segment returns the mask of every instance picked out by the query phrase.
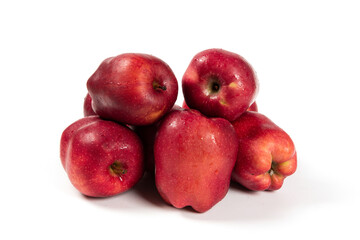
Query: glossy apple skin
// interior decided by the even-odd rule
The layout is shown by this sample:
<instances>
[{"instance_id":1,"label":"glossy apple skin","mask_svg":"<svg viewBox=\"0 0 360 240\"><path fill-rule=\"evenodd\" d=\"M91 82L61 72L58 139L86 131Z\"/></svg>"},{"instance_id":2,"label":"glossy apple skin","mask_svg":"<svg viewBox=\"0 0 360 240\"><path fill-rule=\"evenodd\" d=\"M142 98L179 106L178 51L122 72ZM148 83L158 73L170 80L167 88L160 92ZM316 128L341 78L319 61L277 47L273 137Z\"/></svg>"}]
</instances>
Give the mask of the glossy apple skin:
<instances>
[{"instance_id":1,"label":"glossy apple skin","mask_svg":"<svg viewBox=\"0 0 360 240\"><path fill-rule=\"evenodd\" d=\"M220 49L208 49L197 54L190 63L182 79L182 87L185 101L191 109L196 109L205 115L211 117L221 117L233 121L249 108L250 105L254 102L258 92L259 84L255 72L248 62L244 58L237 54Z\"/></svg>"},{"instance_id":2,"label":"glossy apple skin","mask_svg":"<svg viewBox=\"0 0 360 240\"><path fill-rule=\"evenodd\" d=\"M89 93L88 92L84 100L83 109L84 117L91 116L98 116L94 111L92 107L92 99ZM129 124L125 124L127 127L134 131L135 130L135 126Z\"/></svg>"},{"instance_id":3,"label":"glossy apple skin","mask_svg":"<svg viewBox=\"0 0 360 240\"><path fill-rule=\"evenodd\" d=\"M94 111L92 107L92 101L91 97L89 93L87 93L85 98L84 99L83 109L84 117L95 115L97 115Z\"/></svg>"},{"instance_id":4,"label":"glossy apple skin","mask_svg":"<svg viewBox=\"0 0 360 240\"><path fill-rule=\"evenodd\" d=\"M154 123L172 108L177 98L178 86L176 78L169 66L163 61L153 56L145 54L130 53L126 53L117 56L109 58L103 61L95 72L89 79L87 83L88 90L93 102L92 106L94 110L100 117L132 125L148 125Z\"/></svg>"},{"instance_id":5,"label":"glossy apple skin","mask_svg":"<svg viewBox=\"0 0 360 240\"><path fill-rule=\"evenodd\" d=\"M228 190L231 178L231 173L235 163L237 155L238 143L236 134L231 124L227 120L220 118L215 118L209 119L196 110L187 110L175 110L166 115L159 126L154 145L155 167L155 180L156 186L160 194L165 201L177 208L182 208L186 206L191 206L196 212L204 212L208 210L225 197Z\"/></svg>"},{"instance_id":6,"label":"glossy apple skin","mask_svg":"<svg viewBox=\"0 0 360 240\"><path fill-rule=\"evenodd\" d=\"M269 190L277 190L281 188L286 177L291 175L296 171L297 165L297 153L293 141L287 133L275 124L268 118L262 114L255 112L247 111L232 123L236 131L239 141L239 148L238 157L232 175L232 179L247 188L254 191Z\"/></svg>"},{"instance_id":7,"label":"glossy apple skin","mask_svg":"<svg viewBox=\"0 0 360 240\"><path fill-rule=\"evenodd\" d=\"M145 171L149 173L153 176L155 175L155 171L154 152L154 144L156 135L162 119L161 119L156 122L156 123L149 125L143 126L139 126L135 127L135 131L138 135L143 143L144 153ZM176 110L180 110L182 108L181 107L175 104L171 110L169 112Z\"/></svg>"},{"instance_id":8,"label":"glossy apple skin","mask_svg":"<svg viewBox=\"0 0 360 240\"><path fill-rule=\"evenodd\" d=\"M246 110L249 111L253 111L258 112L258 107L256 102L255 102ZM183 101L182 108L186 109L190 109L186 103L187 102Z\"/></svg>"},{"instance_id":9,"label":"glossy apple skin","mask_svg":"<svg viewBox=\"0 0 360 240\"><path fill-rule=\"evenodd\" d=\"M60 149L60 158L63 166L73 186L83 194L87 196L96 197L109 197L123 192L128 190L138 182L144 173L143 150L141 142L138 136L131 130L124 126L114 122L100 119L98 116L90 116L81 119L75 122L65 129L61 136Z\"/></svg>"}]
</instances>

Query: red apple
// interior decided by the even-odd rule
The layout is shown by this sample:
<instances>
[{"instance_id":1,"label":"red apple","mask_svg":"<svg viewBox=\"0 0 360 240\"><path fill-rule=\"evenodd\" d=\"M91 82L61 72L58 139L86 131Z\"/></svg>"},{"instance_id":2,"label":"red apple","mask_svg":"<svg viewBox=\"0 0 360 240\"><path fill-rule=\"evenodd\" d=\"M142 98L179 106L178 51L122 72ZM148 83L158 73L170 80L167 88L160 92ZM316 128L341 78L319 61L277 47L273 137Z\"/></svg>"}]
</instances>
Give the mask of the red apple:
<instances>
[{"instance_id":1,"label":"red apple","mask_svg":"<svg viewBox=\"0 0 360 240\"><path fill-rule=\"evenodd\" d=\"M128 53L109 58L103 61L95 72L89 79L87 83L87 87L93 102L92 106L94 110L100 117L132 125L148 125L154 123L173 107L177 97L178 85L175 76L169 66L160 59L150 55L132 53Z\"/></svg>"},{"instance_id":2,"label":"red apple","mask_svg":"<svg viewBox=\"0 0 360 240\"><path fill-rule=\"evenodd\" d=\"M268 118L260 113L248 111L244 113L236 120L232 122L237 134L239 142L239 148L238 157L232 175L232 179L251 190L276 190L280 189L285 178L295 172L297 165L297 157L295 147L293 141L286 132L276 125Z\"/></svg>"},{"instance_id":3,"label":"red apple","mask_svg":"<svg viewBox=\"0 0 360 240\"><path fill-rule=\"evenodd\" d=\"M220 49L210 49L198 53L191 61L182 79L182 87L185 100L188 106L192 109L197 109L205 115L211 117L222 117L230 121L232 121L239 117L242 113L246 111L255 100L258 90L258 81L255 72L247 61L242 57L234 53Z\"/></svg>"},{"instance_id":4,"label":"red apple","mask_svg":"<svg viewBox=\"0 0 360 240\"><path fill-rule=\"evenodd\" d=\"M165 201L177 208L182 208L186 206L190 206L195 210L199 212L204 212L208 210L225 197L229 187L231 177L231 173L235 163L237 155L238 145L236 134L230 122L221 118L207 118L199 112L195 110L175 110L166 115L161 122L155 140L154 150L155 162L155 180L156 186L160 194Z\"/></svg>"},{"instance_id":5,"label":"red apple","mask_svg":"<svg viewBox=\"0 0 360 240\"><path fill-rule=\"evenodd\" d=\"M83 112L85 117L95 115L97 115L94 111L92 107L92 101L91 97L88 92L84 100L83 108Z\"/></svg>"},{"instance_id":6,"label":"red apple","mask_svg":"<svg viewBox=\"0 0 360 240\"><path fill-rule=\"evenodd\" d=\"M98 116L90 116L81 119L75 122L65 129L61 136L60 153L61 162L72 184L84 195L94 197L103 197L112 196L128 190L138 182L142 176L144 171L143 160L143 150L141 142L138 136L131 130L124 126L114 122L100 119Z\"/></svg>"}]
</instances>

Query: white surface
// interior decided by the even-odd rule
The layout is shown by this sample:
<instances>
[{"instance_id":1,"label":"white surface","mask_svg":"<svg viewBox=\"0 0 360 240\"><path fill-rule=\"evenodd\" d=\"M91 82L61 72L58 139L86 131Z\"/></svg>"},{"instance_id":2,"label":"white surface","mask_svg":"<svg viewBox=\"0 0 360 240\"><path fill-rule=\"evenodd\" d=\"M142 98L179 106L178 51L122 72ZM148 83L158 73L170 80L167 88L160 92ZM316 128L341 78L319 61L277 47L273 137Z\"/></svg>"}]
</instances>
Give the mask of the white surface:
<instances>
[{"instance_id":1,"label":"white surface","mask_svg":"<svg viewBox=\"0 0 360 240\"><path fill-rule=\"evenodd\" d=\"M359 152L359 96L360 64L359 8L354 1L300 1L295 4L288 1L219 1L180 1L176 3L169 1L134 1L130 4L102 1L61 1L57 3L46 1L8 1L0 3L0 39L1 123L0 127L1 147L1 168L0 239L133 239L138 236L148 239L187 239L198 238L275 239L282 238L301 239L305 237L359 239L358 223L360 195L358 174L360 165ZM261 85L257 100L260 110L291 135L298 150L298 171L286 180L283 188L276 192L248 192L233 186L226 197L208 212L201 214L173 208L162 202L152 185L144 181L131 191L109 199L88 199L77 192L70 183L60 163L59 154L59 140L63 129L82 116L83 99L86 93L86 81L104 58L126 52L139 52L152 54L169 63L180 83L183 74L192 57L198 52L214 46L238 53L251 63L257 72ZM180 89L177 103L181 105L183 97Z\"/></svg>"}]
</instances>

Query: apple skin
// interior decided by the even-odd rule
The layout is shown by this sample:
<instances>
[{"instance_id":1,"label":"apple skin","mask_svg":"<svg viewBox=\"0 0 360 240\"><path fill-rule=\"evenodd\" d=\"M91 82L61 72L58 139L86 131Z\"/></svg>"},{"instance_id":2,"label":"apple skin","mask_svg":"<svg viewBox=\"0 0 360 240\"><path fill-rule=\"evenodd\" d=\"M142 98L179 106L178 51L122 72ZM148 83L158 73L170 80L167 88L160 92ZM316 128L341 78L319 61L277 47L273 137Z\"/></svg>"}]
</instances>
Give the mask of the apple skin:
<instances>
[{"instance_id":1,"label":"apple skin","mask_svg":"<svg viewBox=\"0 0 360 240\"><path fill-rule=\"evenodd\" d=\"M238 157L232 175L232 179L247 188L254 191L271 190L277 190L281 188L286 177L291 175L296 171L297 165L297 153L293 142L289 135L264 115L256 112L247 111L232 123L236 131L239 141L239 148Z\"/></svg>"},{"instance_id":2,"label":"apple skin","mask_svg":"<svg viewBox=\"0 0 360 240\"><path fill-rule=\"evenodd\" d=\"M84 99L83 109L84 117L95 115L97 115L94 111L92 107L92 101L91 97L89 93L87 93L85 98Z\"/></svg>"},{"instance_id":3,"label":"apple skin","mask_svg":"<svg viewBox=\"0 0 360 240\"><path fill-rule=\"evenodd\" d=\"M134 130L138 135L143 143L144 153L145 171L149 173L153 176L155 175L155 171L154 152L154 145L155 139L159 125L160 125L162 118L161 119L154 123L154 124L143 126L136 126ZM182 108L181 107L175 104L173 107L167 114L175 110L179 110Z\"/></svg>"},{"instance_id":4,"label":"apple skin","mask_svg":"<svg viewBox=\"0 0 360 240\"><path fill-rule=\"evenodd\" d=\"M249 111L253 111L258 112L258 107L256 102L255 102L246 110ZM183 101L182 108L186 109L190 109L186 103L187 102Z\"/></svg>"},{"instance_id":5,"label":"apple skin","mask_svg":"<svg viewBox=\"0 0 360 240\"><path fill-rule=\"evenodd\" d=\"M258 92L259 86L258 80L253 69L247 61L239 55L231 52L220 49L208 49L195 55L188 67L182 79L182 87L185 101L191 109L196 109L205 115L211 117L221 117L234 122L242 113L246 111L255 100Z\"/></svg>"},{"instance_id":6,"label":"apple skin","mask_svg":"<svg viewBox=\"0 0 360 240\"><path fill-rule=\"evenodd\" d=\"M131 130L124 126L114 122L100 119L98 116L90 116L78 120L65 129L62 134L60 144L60 159L70 181L76 189L86 196L95 197L109 197L127 191L137 183L141 178L144 171L143 154L143 150L141 142L138 136Z\"/></svg>"},{"instance_id":7,"label":"apple skin","mask_svg":"<svg viewBox=\"0 0 360 240\"><path fill-rule=\"evenodd\" d=\"M187 105L185 100L184 99L182 106L182 108L186 109L190 109L188 105Z\"/></svg>"},{"instance_id":8,"label":"apple skin","mask_svg":"<svg viewBox=\"0 0 360 240\"><path fill-rule=\"evenodd\" d=\"M84 100L83 110L84 116L84 117L91 116L98 116L94 111L92 107L92 99L89 93L88 92ZM135 130L135 126L129 124L125 124L127 127L134 131Z\"/></svg>"},{"instance_id":9,"label":"apple skin","mask_svg":"<svg viewBox=\"0 0 360 240\"><path fill-rule=\"evenodd\" d=\"M252 104L251 105L247 110L248 111L253 111L258 112L258 107L256 102L255 102Z\"/></svg>"},{"instance_id":10,"label":"apple skin","mask_svg":"<svg viewBox=\"0 0 360 240\"><path fill-rule=\"evenodd\" d=\"M92 106L95 112L102 118L132 125L149 125L155 122L171 109L177 99L178 85L175 75L167 64L160 59L150 55L135 53L126 53L113 57L111 57L103 61L93 75L87 80L87 87L93 102Z\"/></svg>"},{"instance_id":11,"label":"apple skin","mask_svg":"<svg viewBox=\"0 0 360 240\"><path fill-rule=\"evenodd\" d=\"M173 110L165 116L161 122L155 140L154 148L155 166L155 181L158 191L166 203L167 202L177 208L182 208L186 206L191 206L196 212L203 212L207 211L224 198L229 188L231 178L231 174L236 160L238 147L238 141L234 130L230 122L221 118L207 118L199 112L195 110Z\"/></svg>"}]
</instances>

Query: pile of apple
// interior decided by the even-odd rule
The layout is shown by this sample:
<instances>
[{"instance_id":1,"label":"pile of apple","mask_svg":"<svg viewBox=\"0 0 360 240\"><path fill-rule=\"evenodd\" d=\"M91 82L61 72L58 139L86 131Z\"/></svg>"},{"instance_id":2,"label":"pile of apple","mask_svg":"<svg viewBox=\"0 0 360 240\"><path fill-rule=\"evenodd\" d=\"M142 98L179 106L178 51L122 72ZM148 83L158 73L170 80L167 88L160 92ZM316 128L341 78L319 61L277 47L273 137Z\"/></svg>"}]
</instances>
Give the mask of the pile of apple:
<instances>
[{"instance_id":1,"label":"pile of apple","mask_svg":"<svg viewBox=\"0 0 360 240\"><path fill-rule=\"evenodd\" d=\"M165 62L151 55L131 53L118 55L104 60L87 82L88 93L84 103L84 113L85 117L75 122L65 129L61 137L60 156L62 164L72 184L84 195L94 197L106 197L115 195L131 189L142 177L145 171L154 177L157 190L165 202L177 208L191 206L196 212L206 212L226 196L230 185L230 181L234 181L253 191L280 189L285 178L295 172L297 164L297 156L293 142L287 133L262 114L258 113L255 101L258 91L258 82L255 72L246 60L237 54L220 49L210 49L198 53L191 61L182 79L182 87L185 101L182 107L174 105L178 95L178 84L175 75Z\"/></svg>"}]
</instances>

